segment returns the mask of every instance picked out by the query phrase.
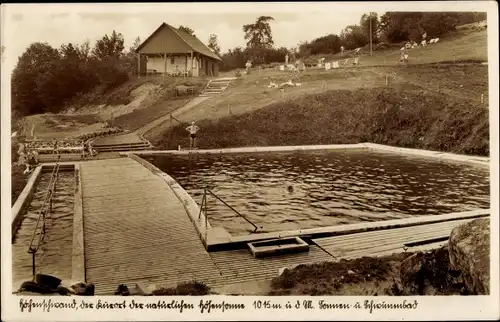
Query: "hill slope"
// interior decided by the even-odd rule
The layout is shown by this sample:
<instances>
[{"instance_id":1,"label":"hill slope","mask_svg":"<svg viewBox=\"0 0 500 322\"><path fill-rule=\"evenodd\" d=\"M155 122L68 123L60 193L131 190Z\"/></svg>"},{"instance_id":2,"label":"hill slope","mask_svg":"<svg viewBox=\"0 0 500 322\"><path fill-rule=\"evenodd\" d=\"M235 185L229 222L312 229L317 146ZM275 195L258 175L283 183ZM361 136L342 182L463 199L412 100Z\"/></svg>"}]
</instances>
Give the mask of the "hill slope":
<instances>
[{"instance_id":1,"label":"hill slope","mask_svg":"<svg viewBox=\"0 0 500 322\"><path fill-rule=\"evenodd\" d=\"M364 88L353 90L334 90L318 94L306 95L298 99L275 103L263 109L249 113L223 118L217 121L205 120L200 122L199 148L223 148L241 146L270 146L320 144L339 144L369 142L399 146L487 156L489 152L489 110L460 99L452 99L448 96L437 93L430 93L418 87L409 85L398 88ZM155 143L164 149L175 149L179 144L185 148L189 143L183 126L177 126L164 133L163 137Z\"/></svg>"}]
</instances>

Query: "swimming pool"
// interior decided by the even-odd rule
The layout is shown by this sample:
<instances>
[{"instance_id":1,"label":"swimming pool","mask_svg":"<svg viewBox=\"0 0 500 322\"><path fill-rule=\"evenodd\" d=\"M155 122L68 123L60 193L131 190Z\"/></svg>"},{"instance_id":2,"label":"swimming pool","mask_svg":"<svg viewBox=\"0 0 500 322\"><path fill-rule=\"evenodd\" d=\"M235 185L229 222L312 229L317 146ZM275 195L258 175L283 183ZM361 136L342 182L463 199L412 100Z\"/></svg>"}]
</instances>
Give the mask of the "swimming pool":
<instances>
[{"instance_id":1,"label":"swimming pool","mask_svg":"<svg viewBox=\"0 0 500 322\"><path fill-rule=\"evenodd\" d=\"M403 218L414 216L451 213L489 207L489 169L456 163L441 162L420 157L406 156L370 151L348 151L340 152L237 154L174 156L158 156L150 158L151 162L171 176L200 204L205 186L211 190L248 219L263 228L259 232L281 231ZM222 226L233 235L247 234L253 230L252 226L214 198L208 196L208 218L212 226Z\"/></svg>"}]
</instances>

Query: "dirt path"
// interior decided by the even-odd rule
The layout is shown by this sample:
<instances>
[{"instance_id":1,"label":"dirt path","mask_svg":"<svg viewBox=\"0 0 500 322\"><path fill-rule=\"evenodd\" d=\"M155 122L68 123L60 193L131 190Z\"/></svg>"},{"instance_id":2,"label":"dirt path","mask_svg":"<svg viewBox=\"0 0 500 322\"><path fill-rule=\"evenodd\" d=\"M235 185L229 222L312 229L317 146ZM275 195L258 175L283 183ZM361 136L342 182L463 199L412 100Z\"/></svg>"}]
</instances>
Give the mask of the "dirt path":
<instances>
[{"instance_id":1,"label":"dirt path","mask_svg":"<svg viewBox=\"0 0 500 322\"><path fill-rule=\"evenodd\" d=\"M185 105L176 110L161 117L141 127L133 132L139 135L144 135L156 127L170 120L170 115L177 117L193 108L210 97L200 97L198 96Z\"/></svg>"}]
</instances>

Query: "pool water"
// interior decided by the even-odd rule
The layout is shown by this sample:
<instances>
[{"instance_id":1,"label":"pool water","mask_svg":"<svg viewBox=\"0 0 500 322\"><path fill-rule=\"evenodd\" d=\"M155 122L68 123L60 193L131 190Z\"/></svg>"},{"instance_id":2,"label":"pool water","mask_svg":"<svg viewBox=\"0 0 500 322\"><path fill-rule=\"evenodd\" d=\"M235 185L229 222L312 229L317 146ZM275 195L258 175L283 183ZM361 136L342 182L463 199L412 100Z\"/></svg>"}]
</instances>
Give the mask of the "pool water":
<instances>
[{"instance_id":1,"label":"pool water","mask_svg":"<svg viewBox=\"0 0 500 322\"><path fill-rule=\"evenodd\" d=\"M322 152L322 153L219 155L175 156L157 156L150 160L163 171L171 175L200 205L204 187L208 188L256 225L263 227L258 231L265 232L300 229L403 218L414 216L435 215L485 208L489 208L489 169L456 163L447 163L434 160L367 151ZM253 230L252 226L215 198L208 196L208 219L212 226L222 226L233 235L247 234Z\"/></svg>"},{"instance_id":2,"label":"pool water","mask_svg":"<svg viewBox=\"0 0 500 322\"><path fill-rule=\"evenodd\" d=\"M73 226L75 179L74 171L61 171L58 176L57 183L53 199L52 209L47 216L46 223L46 233L43 238L36 256L36 273L49 274L65 280L71 280L72 268ZM38 220L40 212L50 181L51 173L42 173L36 185L33 197L16 233L12 242L13 280L14 286L20 281L27 281L32 276L32 258L28 251ZM38 234L34 241L36 246L38 239Z\"/></svg>"}]
</instances>

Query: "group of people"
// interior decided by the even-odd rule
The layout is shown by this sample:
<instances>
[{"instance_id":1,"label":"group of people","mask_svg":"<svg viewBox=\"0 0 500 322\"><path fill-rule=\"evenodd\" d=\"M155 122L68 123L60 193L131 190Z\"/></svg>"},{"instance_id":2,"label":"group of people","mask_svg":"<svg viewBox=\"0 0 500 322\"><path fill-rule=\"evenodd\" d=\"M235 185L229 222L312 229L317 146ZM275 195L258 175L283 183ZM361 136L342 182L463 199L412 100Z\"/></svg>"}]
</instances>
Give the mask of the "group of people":
<instances>
[{"instance_id":1,"label":"group of people","mask_svg":"<svg viewBox=\"0 0 500 322\"><path fill-rule=\"evenodd\" d=\"M76 153L80 154L82 158L88 155L93 155L95 154L89 142L80 141L74 142L60 141L54 140L51 142L46 141L38 142L33 142L19 143L18 153L19 157L16 163L19 166L25 166L24 174L29 174L40 162L39 158L40 154L53 154Z\"/></svg>"},{"instance_id":2,"label":"group of people","mask_svg":"<svg viewBox=\"0 0 500 322\"><path fill-rule=\"evenodd\" d=\"M21 143L19 143L18 154L18 161L17 159L16 165L20 167L24 166L25 167L24 174L29 174L36 167L39 162L39 156L38 151L34 150L27 150L25 144Z\"/></svg>"},{"instance_id":3,"label":"group of people","mask_svg":"<svg viewBox=\"0 0 500 322\"><path fill-rule=\"evenodd\" d=\"M36 151L41 154L51 154L72 153L80 153L84 154L86 147L84 141L78 141L74 142L62 141L53 140L52 142L31 142L27 144L27 149L34 151Z\"/></svg>"}]
</instances>

